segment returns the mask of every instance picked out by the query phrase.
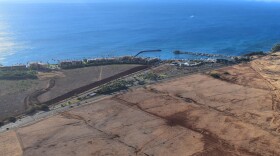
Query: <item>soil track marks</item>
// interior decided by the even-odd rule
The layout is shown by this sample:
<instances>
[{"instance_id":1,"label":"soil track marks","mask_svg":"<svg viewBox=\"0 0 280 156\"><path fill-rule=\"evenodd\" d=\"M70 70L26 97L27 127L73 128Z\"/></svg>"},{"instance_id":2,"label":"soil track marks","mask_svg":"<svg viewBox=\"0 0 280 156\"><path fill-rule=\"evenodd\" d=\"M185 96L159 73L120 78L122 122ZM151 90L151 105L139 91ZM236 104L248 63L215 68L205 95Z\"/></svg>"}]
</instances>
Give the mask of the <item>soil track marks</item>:
<instances>
[{"instance_id":1,"label":"soil track marks","mask_svg":"<svg viewBox=\"0 0 280 156\"><path fill-rule=\"evenodd\" d=\"M55 98L48 101L44 102L45 104L50 105L58 102L71 97L75 95L77 95L84 92L97 87L101 85L105 84L109 82L127 75L137 72L141 70L147 69L150 66L138 66L133 68L117 74L107 78L101 80L87 85L81 87L73 90Z\"/></svg>"},{"instance_id":2,"label":"soil track marks","mask_svg":"<svg viewBox=\"0 0 280 156\"><path fill-rule=\"evenodd\" d=\"M41 104L41 103L38 99L39 96L51 90L55 85L55 79L50 79L48 83L48 86L44 89L37 90L31 94L27 96L24 100L25 108L27 109L28 107L36 105Z\"/></svg>"},{"instance_id":3,"label":"soil track marks","mask_svg":"<svg viewBox=\"0 0 280 156\"><path fill-rule=\"evenodd\" d=\"M180 126L198 133L203 134L205 149L203 152L198 153L198 155L203 154L223 155L272 155L280 152L277 148L279 147L280 143L278 139L280 139L280 134L271 125L270 121L274 114L271 108L271 98L270 91L265 89L251 88L221 81L202 75L194 75L187 78L182 78L159 84L149 86L144 89L140 89L115 97L114 99L119 98L117 101L137 108L143 111L164 119L169 126Z\"/></svg>"},{"instance_id":4,"label":"soil track marks","mask_svg":"<svg viewBox=\"0 0 280 156\"><path fill-rule=\"evenodd\" d=\"M113 153L116 155L172 155L176 156L185 155L199 156L210 155L216 156L223 155L235 156L276 155L280 154L280 135L270 123L273 116L273 110L271 110L271 97L268 90L255 88L250 88L218 80L206 75L199 74L190 76L174 79L161 83L151 85L144 88L132 89L131 91L78 108L47 119L29 126L21 128L17 131L22 141L24 150L24 155L83 155L109 155Z\"/></svg>"},{"instance_id":5,"label":"soil track marks","mask_svg":"<svg viewBox=\"0 0 280 156\"><path fill-rule=\"evenodd\" d=\"M73 96L84 92L97 87L104 84L116 79L120 78L127 75L137 72L144 69L148 68L148 66L138 66L133 68L117 74L112 76L98 81L81 87L75 89L62 95L48 101L44 102L45 104L50 105L58 102ZM55 85L55 79L53 78L49 80L49 82L47 88L43 89L37 90L31 94L27 96L24 100L25 107L27 108L30 106L32 106L37 105L43 103L37 98L40 96L50 91Z\"/></svg>"},{"instance_id":6,"label":"soil track marks","mask_svg":"<svg viewBox=\"0 0 280 156\"><path fill-rule=\"evenodd\" d=\"M121 103L111 99L108 99L92 105L85 106L75 110L63 113L35 124L18 129L18 136L23 140L24 155L66 155L137 155L141 156L146 155L185 155L183 154L191 155L197 153L203 149L202 135L184 128L168 126L162 119L148 113L146 113L130 105ZM191 138L192 142L188 142Z\"/></svg>"},{"instance_id":7,"label":"soil track marks","mask_svg":"<svg viewBox=\"0 0 280 156\"><path fill-rule=\"evenodd\" d=\"M222 73L230 72L223 77L233 81L222 81L203 74L197 74L173 79L141 88L132 89L128 92L111 97L46 119L34 124L17 129L18 135L21 139L24 150L24 155L60 155L64 156L85 155L118 155L159 156L163 155L178 156L184 155L195 156L218 156L222 155L231 156L269 156L280 155L280 118L278 110L272 107L276 99L273 85L277 91L280 86L276 80L275 75L271 76L271 71L267 72L261 64L251 64L255 69L246 64L218 70ZM274 67L268 70L274 70L279 69ZM270 85L265 80L269 81Z\"/></svg>"},{"instance_id":8,"label":"soil track marks","mask_svg":"<svg viewBox=\"0 0 280 156\"><path fill-rule=\"evenodd\" d=\"M161 115L157 113L153 113L153 111L149 111L151 107L147 108L143 108L136 103L132 103L124 100L119 97L113 97L112 99L117 101L122 104L130 106L134 106L141 110L142 111L150 115L155 116L164 120L168 126L173 127L179 126L183 127L187 129L203 135L202 139L204 143L204 150L193 155L195 156L199 156L208 155L212 156L223 155L231 156L236 155L252 155L256 156L260 154L258 154L253 152L251 152L245 149L240 149L236 154L236 150L234 145L220 138L216 135L205 129L196 128L195 123L197 122L198 118L192 118L190 119L187 114L190 110L173 114L170 116L161 116ZM188 98L188 102L193 103L194 101L195 100L189 99ZM154 92L159 93L161 93L154 90L153 91ZM176 99L173 100L176 101Z\"/></svg>"}]
</instances>

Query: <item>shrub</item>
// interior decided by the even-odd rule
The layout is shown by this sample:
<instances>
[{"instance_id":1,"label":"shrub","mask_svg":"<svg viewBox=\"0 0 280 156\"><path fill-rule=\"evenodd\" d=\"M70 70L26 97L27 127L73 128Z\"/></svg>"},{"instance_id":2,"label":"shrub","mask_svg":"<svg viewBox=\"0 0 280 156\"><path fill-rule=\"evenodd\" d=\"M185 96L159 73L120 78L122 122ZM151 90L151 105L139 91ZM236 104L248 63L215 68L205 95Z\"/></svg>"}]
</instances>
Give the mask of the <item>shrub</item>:
<instances>
[{"instance_id":1,"label":"shrub","mask_svg":"<svg viewBox=\"0 0 280 156\"><path fill-rule=\"evenodd\" d=\"M130 83L125 81L125 80L120 80L113 82L107 85L101 87L96 93L101 94L109 94L117 91L124 90L128 89L127 84Z\"/></svg>"},{"instance_id":2,"label":"shrub","mask_svg":"<svg viewBox=\"0 0 280 156\"><path fill-rule=\"evenodd\" d=\"M36 113L38 111L49 111L49 107L47 105L43 104L41 105L36 105L31 107L27 109L26 114L30 115Z\"/></svg>"},{"instance_id":3,"label":"shrub","mask_svg":"<svg viewBox=\"0 0 280 156\"><path fill-rule=\"evenodd\" d=\"M212 78L220 79L221 78L220 74L216 73L211 73L210 76L214 77Z\"/></svg>"},{"instance_id":4,"label":"shrub","mask_svg":"<svg viewBox=\"0 0 280 156\"><path fill-rule=\"evenodd\" d=\"M49 111L49 107L46 105L44 104L39 106L39 110L45 111Z\"/></svg>"},{"instance_id":5,"label":"shrub","mask_svg":"<svg viewBox=\"0 0 280 156\"><path fill-rule=\"evenodd\" d=\"M30 115L35 113L37 110L35 107L31 107L26 110L26 114Z\"/></svg>"},{"instance_id":6,"label":"shrub","mask_svg":"<svg viewBox=\"0 0 280 156\"><path fill-rule=\"evenodd\" d=\"M1 128L4 124L5 123L0 121L0 126Z\"/></svg>"},{"instance_id":7,"label":"shrub","mask_svg":"<svg viewBox=\"0 0 280 156\"><path fill-rule=\"evenodd\" d=\"M164 78L163 77L163 76L157 74L152 72L148 72L150 73L147 73L143 75L143 79L151 80L156 81Z\"/></svg>"},{"instance_id":8,"label":"shrub","mask_svg":"<svg viewBox=\"0 0 280 156\"><path fill-rule=\"evenodd\" d=\"M278 44L280 43L276 44L272 47L271 51L272 53L277 52L279 52L280 50L280 44Z\"/></svg>"},{"instance_id":9,"label":"shrub","mask_svg":"<svg viewBox=\"0 0 280 156\"><path fill-rule=\"evenodd\" d=\"M9 122L15 123L17 119L15 117L11 117L7 120L9 120Z\"/></svg>"},{"instance_id":10,"label":"shrub","mask_svg":"<svg viewBox=\"0 0 280 156\"><path fill-rule=\"evenodd\" d=\"M247 57L235 57L234 59L236 63L247 62L251 61L250 60L250 57L246 56Z\"/></svg>"},{"instance_id":11,"label":"shrub","mask_svg":"<svg viewBox=\"0 0 280 156\"><path fill-rule=\"evenodd\" d=\"M230 73L228 72L224 72L225 75L230 75Z\"/></svg>"},{"instance_id":12,"label":"shrub","mask_svg":"<svg viewBox=\"0 0 280 156\"><path fill-rule=\"evenodd\" d=\"M144 85L145 83L145 81L139 81L138 84L140 85Z\"/></svg>"}]
</instances>

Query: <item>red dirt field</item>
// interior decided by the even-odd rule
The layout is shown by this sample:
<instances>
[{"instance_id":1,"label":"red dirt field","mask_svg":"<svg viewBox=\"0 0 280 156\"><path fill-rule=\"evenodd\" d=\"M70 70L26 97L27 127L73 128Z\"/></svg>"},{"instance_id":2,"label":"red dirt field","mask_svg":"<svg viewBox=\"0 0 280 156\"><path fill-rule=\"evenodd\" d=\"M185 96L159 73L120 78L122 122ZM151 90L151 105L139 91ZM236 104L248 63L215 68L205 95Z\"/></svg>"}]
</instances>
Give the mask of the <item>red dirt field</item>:
<instances>
[{"instance_id":1,"label":"red dirt field","mask_svg":"<svg viewBox=\"0 0 280 156\"><path fill-rule=\"evenodd\" d=\"M139 88L135 88L123 93L59 114L29 125L16 129L18 141L21 145L24 156L45 155L58 155L62 156L89 155L119 155L160 156L164 155L171 156L251 156L259 155L264 156L280 155L280 124L278 90L277 82L273 79L273 75L278 76L276 72L266 72L273 69L268 63L263 69L267 57L249 63L217 70L221 77L216 79L206 74L197 74L173 79ZM268 56L269 60L273 61L276 56Z\"/></svg>"},{"instance_id":2,"label":"red dirt field","mask_svg":"<svg viewBox=\"0 0 280 156\"><path fill-rule=\"evenodd\" d=\"M23 153L20 143L17 137L17 134L13 131L9 131L11 132L6 132L2 134L1 133L0 140L0 156L21 156Z\"/></svg>"}]
</instances>

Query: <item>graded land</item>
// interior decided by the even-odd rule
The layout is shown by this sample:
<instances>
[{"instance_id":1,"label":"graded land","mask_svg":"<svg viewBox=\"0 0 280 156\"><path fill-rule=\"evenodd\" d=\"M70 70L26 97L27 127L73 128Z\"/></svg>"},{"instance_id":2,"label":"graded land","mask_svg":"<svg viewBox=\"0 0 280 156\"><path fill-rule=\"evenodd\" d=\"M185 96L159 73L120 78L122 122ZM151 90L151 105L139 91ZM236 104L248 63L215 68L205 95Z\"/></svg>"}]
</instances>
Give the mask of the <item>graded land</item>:
<instances>
[{"instance_id":1,"label":"graded land","mask_svg":"<svg viewBox=\"0 0 280 156\"><path fill-rule=\"evenodd\" d=\"M0 80L0 116L0 121L10 117L19 115L25 112L29 108L60 96L70 91L89 84L108 78L117 74L139 66L140 65L107 65L103 66L95 66L82 68L63 70L59 70L48 72L39 72L37 75L38 79L11 80Z\"/></svg>"},{"instance_id":2,"label":"graded land","mask_svg":"<svg viewBox=\"0 0 280 156\"><path fill-rule=\"evenodd\" d=\"M18 140L1 143L0 153L7 153L20 145L15 151L22 152L24 156L41 155L59 155L63 156L86 155L136 155L145 156L158 155L179 156L183 155L198 156L227 156L236 155L245 156L262 155L267 156L280 155L280 118L279 111L280 107L279 88L280 53L274 53L247 63L226 67L209 72L176 77L141 87L132 88L127 91L112 95L104 99L70 110L49 117L7 132L12 134L8 140ZM6 133L1 133L0 138L6 135Z\"/></svg>"}]
</instances>

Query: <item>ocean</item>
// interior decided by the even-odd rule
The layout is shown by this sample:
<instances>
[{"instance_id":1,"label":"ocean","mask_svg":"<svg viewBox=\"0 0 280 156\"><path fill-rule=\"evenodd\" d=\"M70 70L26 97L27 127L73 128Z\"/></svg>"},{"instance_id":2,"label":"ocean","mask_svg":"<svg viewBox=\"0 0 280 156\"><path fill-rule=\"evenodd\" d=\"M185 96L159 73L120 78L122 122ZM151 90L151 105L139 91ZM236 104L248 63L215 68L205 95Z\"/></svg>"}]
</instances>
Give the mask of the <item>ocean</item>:
<instances>
[{"instance_id":1,"label":"ocean","mask_svg":"<svg viewBox=\"0 0 280 156\"><path fill-rule=\"evenodd\" d=\"M173 2L161 2L139 1L87 3L38 3L34 4L22 3L6 3L0 4L0 64L6 65L25 64L31 61L40 61L52 63L58 60L104 57L112 57L126 55L133 55L142 50L157 49L161 49L163 52L153 53L144 53L140 56L147 57L158 57L162 59L186 59L190 56L184 55L174 55L172 51L177 50L196 52L203 52L230 55L239 55L254 51L269 51L274 44L280 41L280 3L274 2L232 1L203 1L187 2L174 0Z\"/></svg>"}]
</instances>

